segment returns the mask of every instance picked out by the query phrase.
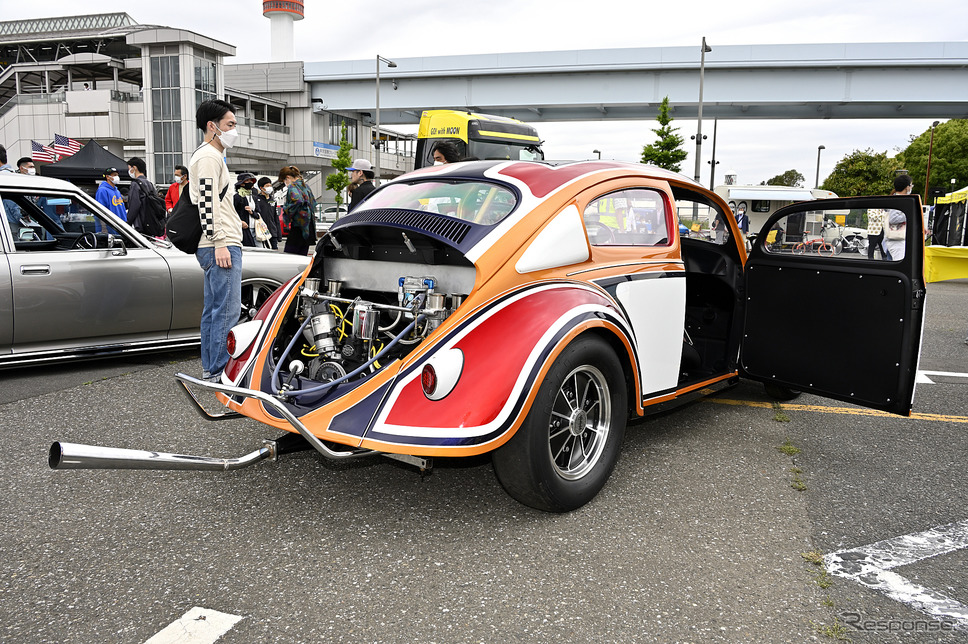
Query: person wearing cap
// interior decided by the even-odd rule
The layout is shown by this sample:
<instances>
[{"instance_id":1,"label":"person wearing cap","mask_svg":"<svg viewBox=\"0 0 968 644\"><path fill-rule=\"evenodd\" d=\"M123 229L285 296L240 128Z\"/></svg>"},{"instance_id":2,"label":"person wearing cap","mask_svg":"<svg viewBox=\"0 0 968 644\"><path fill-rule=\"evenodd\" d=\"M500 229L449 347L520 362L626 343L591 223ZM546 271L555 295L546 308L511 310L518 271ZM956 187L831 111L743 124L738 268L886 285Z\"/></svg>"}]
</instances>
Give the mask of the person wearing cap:
<instances>
[{"instance_id":1,"label":"person wearing cap","mask_svg":"<svg viewBox=\"0 0 968 644\"><path fill-rule=\"evenodd\" d=\"M117 168L106 168L103 173L104 179L100 184L96 192L95 199L107 209L113 213L123 221L127 222L127 212L122 195L117 186L120 179Z\"/></svg>"},{"instance_id":2,"label":"person wearing cap","mask_svg":"<svg viewBox=\"0 0 968 644\"><path fill-rule=\"evenodd\" d=\"M351 199L348 212L352 212L375 188L372 182L375 175L372 169L371 163L365 159L356 159L353 164L348 170L350 171L350 182L354 187L351 195Z\"/></svg>"},{"instance_id":3,"label":"person wearing cap","mask_svg":"<svg viewBox=\"0 0 968 644\"><path fill-rule=\"evenodd\" d=\"M238 175L235 185L236 194L233 199L233 204L236 212L242 222L242 247L257 247L253 232L254 228L253 215L257 217L253 195L256 178L252 173L243 172Z\"/></svg>"},{"instance_id":4,"label":"person wearing cap","mask_svg":"<svg viewBox=\"0 0 968 644\"><path fill-rule=\"evenodd\" d=\"M278 243L281 239L281 235L275 203L272 198L273 189L271 180L267 177L262 177L257 182L258 190L253 192L253 197L255 202L256 210L259 216L266 224L271 236L269 240L270 249L278 249Z\"/></svg>"}]
</instances>

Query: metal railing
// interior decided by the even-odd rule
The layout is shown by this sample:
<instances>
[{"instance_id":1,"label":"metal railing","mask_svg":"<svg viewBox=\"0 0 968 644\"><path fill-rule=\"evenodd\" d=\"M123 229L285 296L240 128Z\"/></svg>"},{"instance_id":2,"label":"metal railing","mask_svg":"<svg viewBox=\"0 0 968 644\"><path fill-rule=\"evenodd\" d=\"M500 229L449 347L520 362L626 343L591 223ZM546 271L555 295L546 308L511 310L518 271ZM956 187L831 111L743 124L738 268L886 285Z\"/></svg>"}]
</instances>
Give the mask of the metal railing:
<instances>
[{"instance_id":1,"label":"metal railing","mask_svg":"<svg viewBox=\"0 0 968 644\"><path fill-rule=\"evenodd\" d=\"M246 126L258 129L262 129L278 133L289 134L291 129L287 126L271 123L266 121L258 120L246 117L237 117L237 124Z\"/></svg>"},{"instance_id":2,"label":"metal railing","mask_svg":"<svg viewBox=\"0 0 968 644\"><path fill-rule=\"evenodd\" d=\"M25 104L41 104L60 103L66 101L66 93L62 91L51 93L22 93L14 96L0 107L0 117L18 105Z\"/></svg>"}]
</instances>

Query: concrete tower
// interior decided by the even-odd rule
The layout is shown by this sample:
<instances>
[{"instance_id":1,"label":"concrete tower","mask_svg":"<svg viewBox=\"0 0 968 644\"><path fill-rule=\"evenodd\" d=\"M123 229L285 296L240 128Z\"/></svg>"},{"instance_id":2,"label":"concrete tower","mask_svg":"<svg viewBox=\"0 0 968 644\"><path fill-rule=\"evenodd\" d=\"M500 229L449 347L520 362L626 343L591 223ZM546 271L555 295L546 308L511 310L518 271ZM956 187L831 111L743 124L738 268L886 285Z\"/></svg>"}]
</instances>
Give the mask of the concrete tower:
<instances>
[{"instance_id":1,"label":"concrete tower","mask_svg":"<svg viewBox=\"0 0 968 644\"><path fill-rule=\"evenodd\" d=\"M304 19L304 3L300 0L263 0L263 15L271 20L271 62L277 62L294 60L293 21Z\"/></svg>"}]
</instances>

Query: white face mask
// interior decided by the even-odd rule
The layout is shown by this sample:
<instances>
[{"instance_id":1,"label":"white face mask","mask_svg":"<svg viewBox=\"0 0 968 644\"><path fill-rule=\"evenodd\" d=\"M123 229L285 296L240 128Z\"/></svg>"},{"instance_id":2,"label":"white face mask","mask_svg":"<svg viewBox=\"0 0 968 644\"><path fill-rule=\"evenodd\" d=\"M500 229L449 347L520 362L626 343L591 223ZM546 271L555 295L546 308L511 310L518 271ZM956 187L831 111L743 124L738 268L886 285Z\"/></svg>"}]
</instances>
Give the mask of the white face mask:
<instances>
[{"instance_id":1,"label":"white face mask","mask_svg":"<svg viewBox=\"0 0 968 644\"><path fill-rule=\"evenodd\" d=\"M228 149L233 147L237 141L239 134L236 128L234 129L223 132L216 126L218 133L217 137L224 148Z\"/></svg>"},{"instance_id":2,"label":"white face mask","mask_svg":"<svg viewBox=\"0 0 968 644\"><path fill-rule=\"evenodd\" d=\"M435 166L439 166L444 165L444 163L440 161L434 161L433 165Z\"/></svg>"},{"instance_id":3,"label":"white face mask","mask_svg":"<svg viewBox=\"0 0 968 644\"><path fill-rule=\"evenodd\" d=\"M118 175L111 175L106 178L113 184L117 184L120 180L120 176Z\"/></svg>"},{"instance_id":4,"label":"white face mask","mask_svg":"<svg viewBox=\"0 0 968 644\"><path fill-rule=\"evenodd\" d=\"M266 185L263 190L267 194L272 194L273 190L272 186L270 185Z\"/></svg>"},{"instance_id":5,"label":"white face mask","mask_svg":"<svg viewBox=\"0 0 968 644\"><path fill-rule=\"evenodd\" d=\"M36 175L36 169L34 168L28 168L27 170L27 174L30 175Z\"/></svg>"}]
</instances>

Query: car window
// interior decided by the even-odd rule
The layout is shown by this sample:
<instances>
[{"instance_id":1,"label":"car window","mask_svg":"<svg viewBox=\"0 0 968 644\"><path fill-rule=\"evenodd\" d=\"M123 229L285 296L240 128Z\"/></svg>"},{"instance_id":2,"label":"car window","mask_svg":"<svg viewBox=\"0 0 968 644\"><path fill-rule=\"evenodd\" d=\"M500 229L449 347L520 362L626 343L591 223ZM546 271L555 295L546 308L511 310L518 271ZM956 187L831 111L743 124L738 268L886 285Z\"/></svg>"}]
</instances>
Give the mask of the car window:
<instances>
[{"instance_id":1,"label":"car window","mask_svg":"<svg viewBox=\"0 0 968 644\"><path fill-rule=\"evenodd\" d=\"M21 253L37 250L80 250L109 247L108 235L119 236L118 232L103 215L92 208L75 195L59 195L0 192L0 199L16 250ZM86 239L77 240L86 234Z\"/></svg>"},{"instance_id":2,"label":"car window","mask_svg":"<svg viewBox=\"0 0 968 644\"><path fill-rule=\"evenodd\" d=\"M590 243L594 246L647 246L666 245L670 243L670 238L668 226L669 214L665 205L666 201L661 192L651 189L635 188L616 191L599 197L590 202L584 209L583 216Z\"/></svg>"},{"instance_id":3,"label":"car window","mask_svg":"<svg viewBox=\"0 0 968 644\"><path fill-rule=\"evenodd\" d=\"M410 183L396 182L388 184L368 197L361 209L398 208L426 211L453 217L479 224L491 225L499 222L513 210L517 203L516 195L508 188L487 182L454 180L450 181L427 181Z\"/></svg>"},{"instance_id":4,"label":"car window","mask_svg":"<svg viewBox=\"0 0 968 644\"><path fill-rule=\"evenodd\" d=\"M681 238L694 239L720 245L726 244L730 238L730 230L725 217L733 215L728 214L708 203L694 201L687 198L678 198L676 202L679 229Z\"/></svg>"},{"instance_id":5,"label":"car window","mask_svg":"<svg viewBox=\"0 0 968 644\"><path fill-rule=\"evenodd\" d=\"M827 257L836 256L847 259L886 261L901 261L905 256L907 221L905 214L899 210L870 208L866 209L832 210L815 210L796 213L780 219L771 227L764 242L764 248L768 253L806 255L817 257Z\"/></svg>"}]
</instances>

